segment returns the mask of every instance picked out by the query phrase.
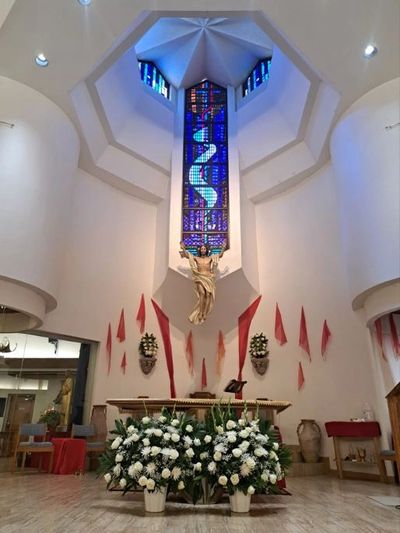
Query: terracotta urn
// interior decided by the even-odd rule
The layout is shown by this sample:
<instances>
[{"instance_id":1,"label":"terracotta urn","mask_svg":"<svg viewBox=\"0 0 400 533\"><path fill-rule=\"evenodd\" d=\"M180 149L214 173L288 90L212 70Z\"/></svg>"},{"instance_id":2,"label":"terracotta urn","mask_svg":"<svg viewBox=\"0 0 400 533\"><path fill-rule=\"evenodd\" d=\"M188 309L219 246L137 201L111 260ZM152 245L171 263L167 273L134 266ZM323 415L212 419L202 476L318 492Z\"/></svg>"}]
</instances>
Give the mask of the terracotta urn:
<instances>
[{"instance_id":1,"label":"terracotta urn","mask_svg":"<svg viewBox=\"0 0 400 533\"><path fill-rule=\"evenodd\" d=\"M317 423L312 419L302 419L297 428L297 433L301 451L303 458L306 463L317 463L320 457L321 441L321 431Z\"/></svg>"}]
</instances>

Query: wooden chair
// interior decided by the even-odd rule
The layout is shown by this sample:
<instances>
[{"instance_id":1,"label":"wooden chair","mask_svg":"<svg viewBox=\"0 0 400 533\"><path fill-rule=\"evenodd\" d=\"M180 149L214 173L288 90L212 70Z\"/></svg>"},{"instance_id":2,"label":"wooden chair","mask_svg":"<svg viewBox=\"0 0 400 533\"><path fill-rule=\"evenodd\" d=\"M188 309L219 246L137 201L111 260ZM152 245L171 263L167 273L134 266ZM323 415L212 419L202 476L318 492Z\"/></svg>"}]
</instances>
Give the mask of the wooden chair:
<instances>
[{"instance_id":1,"label":"wooden chair","mask_svg":"<svg viewBox=\"0 0 400 533\"><path fill-rule=\"evenodd\" d=\"M46 424L21 424L19 430L16 445L12 456L11 471L15 472L17 465L17 459L18 453L22 453L23 455L21 468L24 469L26 457L26 453L50 453L50 458L48 472L52 472L54 452L54 446L51 442L45 441L47 429ZM39 463L39 473L41 470L42 456L40 456ZM42 437L42 441L34 441L34 437ZM28 437L28 440L21 440L21 437Z\"/></svg>"},{"instance_id":2,"label":"wooden chair","mask_svg":"<svg viewBox=\"0 0 400 533\"><path fill-rule=\"evenodd\" d=\"M86 439L86 453L90 459L105 452L106 446L106 442L102 441L95 441L96 431L94 425L83 425L73 424L71 432L71 438L79 438ZM92 467L92 460L91 465Z\"/></svg>"}]
</instances>

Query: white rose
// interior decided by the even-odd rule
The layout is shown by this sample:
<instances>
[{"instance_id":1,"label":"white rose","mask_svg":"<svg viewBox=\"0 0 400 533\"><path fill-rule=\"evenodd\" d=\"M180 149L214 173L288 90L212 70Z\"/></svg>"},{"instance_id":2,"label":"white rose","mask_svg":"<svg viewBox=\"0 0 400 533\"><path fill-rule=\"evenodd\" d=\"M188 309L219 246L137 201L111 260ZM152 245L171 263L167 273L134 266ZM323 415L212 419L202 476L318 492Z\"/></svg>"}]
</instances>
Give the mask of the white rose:
<instances>
[{"instance_id":1,"label":"white rose","mask_svg":"<svg viewBox=\"0 0 400 533\"><path fill-rule=\"evenodd\" d=\"M167 432L165 434L164 432L163 439L168 442L171 438L171 434Z\"/></svg>"},{"instance_id":2,"label":"white rose","mask_svg":"<svg viewBox=\"0 0 400 533\"><path fill-rule=\"evenodd\" d=\"M270 451L269 455L270 459L274 460L278 460L278 457L274 451Z\"/></svg>"},{"instance_id":3,"label":"white rose","mask_svg":"<svg viewBox=\"0 0 400 533\"><path fill-rule=\"evenodd\" d=\"M138 481L139 485L143 487L147 485L147 481L148 481L146 477L145 476L141 476Z\"/></svg>"},{"instance_id":4,"label":"white rose","mask_svg":"<svg viewBox=\"0 0 400 533\"><path fill-rule=\"evenodd\" d=\"M269 478L268 474L264 472L261 475L261 477L262 481L267 482Z\"/></svg>"},{"instance_id":5,"label":"white rose","mask_svg":"<svg viewBox=\"0 0 400 533\"><path fill-rule=\"evenodd\" d=\"M160 437L164 434L163 433L161 429L155 429L154 431L154 435L158 437Z\"/></svg>"},{"instance_id":6,"label":"white rose","mask_svg":"<svg viewBox=\"0 0 400 533\"><path fill-rule=\"evenodd\" d=\"M188 436L184 436L183 439L185 443L189 446L191 446L193 443L192 439Z\"/></svg>"},{"instance_id":7,"label":"white rose","mask_svg":"<svg viewBox=\"0 0 400 533\"><path fill-rule=\"evenodd\" d=\"M205 443L210 443L212 439L213 438L209 435L205 435L204 440Z\"/></svg>"},{"instance_id":8,"label":"white rose","mask_svg":"<svg viewBox=\"0 0 400 533\"><path fill-rule=\"evenodd\" d=\"M246 451L248 449L249 445L250 445L248 441L244 441L238 446L241 450Z\"/></svg>"},{"instance_id":9,"label":"white rose","mask_svg":"<svg viewBox=\"0 0 400 533\"><path fill-rule=\"evenodd\" d=\"M178 484L178 490L183 490L185 487L185 485L183 481L180 481Z\"/></svg>"},{"instance_id":10,"label":"white rose","mask_svg":"<svg viewBox=\"0 0 400 533\"><path fill-rule=\"evenodd\" d=\"M161 415L158 419L161 423L165 423L167 419L166 418L165 416Z\"/></svg>"},{"instance_id":11,"label":"white rose","mask_svg":"<svg viewBox=\"0 0 400 533\"><path fill-rule=\"evenodd\" d=\"M230 430L236 427L236 423L232 420L228 420L226 424L226 428L229 430Z\"/></svg>"},{"instance_id":12,"label":"white rose","mask_svg":"<svg viewBox=\"0 0 400 533\"><path fill-rule=\"evenodd\" d=\"M244 426L246 425L246 421L243 419L239 419L238 422L239 425L243 427Z\"/></svg>"},{"instance_id":13,"label":"white rose","mask_svg":"<svg viewBox=\"0 0 400 533\"><path fill-rule=\"evenodd\" d=\"M259 447L254 450L254 454L258 457L262 457L264 455L265 451L263 448Z\"/></svg>"},{"instance_id":14,"label":"white rose","mask_svg":"<svg viewBox=\"0 0 400 533\"><path fill-rule=\"evenodd\" d=\"M278 442L274 442L273 444L273 448L276 452L279 448L279 444Z\"/></svg>"},{"instance_id":15,"label":"white rose","mask_svg":"<svg viewBox=\"0 0 400 533\"><path fill-rule=\"evenodd\" d=\"M127 428L127 432L130 433L132 433L136 431L136 427L132 425L131 425Z\"/></svg>"},{"instance_id":16,"label":"white rose","mask_svg":"<svg viewBox=\"0 0 400 533\"><path fill-rule=\"evenodd\" d=\"M142 422L143 424L147 424L150 423L150 419L151 421L150 417L146 416L142 418Z\"/></svg>"},{"instance_id":17,"label":"white rose","mask_svg":"<svg viewBox=\"0 0 400 533\"><path fill-rule=\"evenodd\" d=\"M150 444L150 440L148 438L144 438L142 441L144 446L149 446Z\"/></svg>"},{"instance_id":18,"label":"white rose","mask_svg":"<svg viewBox=\"0 0 400 533\"><path fill-rule=\"evenodd\" d=\"M209 452L202 452L200 455L200 459L203 460L207 458L209 454L207 453Z\"/></svg>"},{"instance_id":19,"label":"white rose","mask_svg":"<svg viewBox=\"0 0 400 533\"><path fill-rule=\"evenodd\" d=\"M124 458L123 454L119 453L117 454L116 454L115 458L115 462L118 463L122 462L123 458Z\"/></svg>"},{"instance_id":20,"label":"white rose","mask_svg":"<svg viewBox=\"0 0 400 533\"><path fill-rule=\"evenodd\" d=\"M251 485L250 485L247 490L247 493L251 495L255 493L255 488Z\"/></svg>"},{"instance_id":21,"label":"white rose","mask_svg":"<svg viewBox=\"0 0 400 533\"><path fill-rule=\"evenodd\" d=\"M195 446L200 446L201 444L201 442L199 438L195 438L194 441L193 440Z\"/></svg>"},{"instance_id":22,"label":"white rose","mask_svg":"<svg viewBox=\"0 0 400 533\"><path fill-rule=\"evenodd\" d=\"M136 433L134 433L131 437L132 441L137 442L139 439L139 435Z\"/></svg>"},{"instance_id":23,"label":"white rose","mask_svg":"<svg viewBox=\"0 0 400 533\"><path fill-rule=\"evenodd\" d=\"M208 468L207 466L209 472L212 473L214 473L216 469L216 465L215 462L211 462L210 464L209 462Z\"/></svg>"},{"instance_id":24,"label":"white rose","mask_svg":"<svg viewBox=\"0 0 400 533\"><path fill-rule=\"evenodd\" d=\"M121 437L117 437L113 442L111 445L112 450L113 449L117 449L119 447L123 440Z\"/></svg>"},{"instance_id":25,"label":"white rose","mask_svg":"<svg viewBox=\"0 0 400 533\"><path fill-rule=\"evenodd\" d=\"M122 478L119 483L119 484L121 488L125 488L127 484L127 482L125 478Z\"/></svg>"},{"instance_id":26,"label":"white rose","mask_svg":"<svg viewBox=\"0 0 400 533\"><path fill-rule=\"evenodd\" d=\"M200 471L202 470L202 466L201 462L197 462L194 466L194 470L196 471Z\"/></svg>"},{"instance_id":27,"label":"white rose","mask_svg":"<svg viewBox=\"0 0 400 533\"><path fill-rule=\"evenodd\" d=\"M170 477L171 473L171 472L168 468L164 468L161 473L162 478L164 479L168 479Z\"/></svg>"},{"instance_id":28,"label":"white rose","mask_svg":"<svg viewBox=\"0 0 400 533\"><path fill-rule=\"evenodd\" d=\"M104 476L104 478L107 483L111 482L112 477L110 473L106 473Z\"/></svg>"},{"instance_id":29,"label":"white rose","mask_svg":"<svg viewBox=\"0 0 400 533\"><path fill-rule=\"evenodd\" d=\"M246 429L244 429L239 432L239 436L244 439L248 438L249 434L248 430Z\"/></svg>"},{"instance_id":30,"label":"white rose","mask_svg":"<svg viewBox=\"0 0 400 533\"><path fill-rule=\"evenodd\" d=\"M216 451L213 456L213 459L216 461L221 461L222 457L222 455L220 451Z\"/></svg>"},{"instance_id":31,"label":"white rose","mask_svg":"<svg viewBox=\"0 0 400 533\"><path fill-rule=\"evenodd\" d=\"M180 438L181 437L177 434L175 433L171 435L171 440L176 443L179 442Z\"/></svg>"},{"instance_id":32,"label":"white rose","mask_svg":"<svg viewBox=\"0 0 400 533\"><path fill-rule=\"evenodd\" d=\"M160 447L156 446L152 446L151 449L151 455L154 456L158 455L160 453L161 449Z\"/></svg>"},{"instance_id":33,"label":"white rose","mask_svg":"<svg viewBox=\"0 0 400 533\"><path fill-rule=\"evenodd\" d=\"M152 479L148 479L146 485L147 490L151 490L150 491L154 490L155 486L155 481Z\"/></svg>"},{"instance_id":34,"label":"white rose","mask_svg":"<svg viewBox=\"0 0 400 533\"><path fill-rule=\"evenodd\" d=\"M175 427L177 427L179 425L179 421L178 419L174 419L171 421L171 425Z\"/></svg>"},{"instance_id":35,"label":"white rose","mask_svg":"<svg viewBox=\"0 0 400 533\"><path fill-rule=\"evenodd\" d=\"M224 430L222 426L221 427L220 425L216 427L217 433L219 434L223 434Z\"/></svg>"},{"instance_id":36,"label":"white rose","mask_svg":"<svg viewBox=\"0 0 400 533\"><path fill-rule=\"evenodd\" d=\"M223 475L221 475L218 479L218 483L223 486L227 486L226 485L228 481L227 477Z\"/></svg>"},{"instance_id":37,"label":"white rose","mask_svg":"<svg viewBox=\"0 0 400 533\"><path fill-rule=\"evenodd\" d=\"M186 424L185 430L189 433L190 433L194 430L193 429L192 425L188 424L187 426Z\"/></svg>"},{"instance_id":38,"label":"white rose","mask_svg":"<svg viewBox=\"0 0 400 533\"><path fill-rule=\"evenodd\" d=\"M249 468L252 469L255 467L256 463L251 457L250 457L246 459L246 463Z\"/></svg>"},{"instance_id":39,"label":"white rose","mask_svg":"<svg viewBox=\"0 0 400 533\"><path fill-rule=\"evenodd\" d=\"M243 453L241 449L237 448L236 448L232 450L232 453L235 458L239 458L242 454Z\"/></svg>"},{"instance_id":40,"label":"white rose","mask_svg":"<svg viewBox=\"0 0 400 533\"><path fill-rule=\"evenodd\" d=\"M121 472L121 468L120 464L117 464L113 469L114 474L117 476L119 476Z\"/></svg>"},{"instance_id":41,"label":"white rose","mask_svg":"<svg viewBox=\"0 0 400 533\"><path fill-rule=\"evenodd\" d=\"M179 452L176 450L172 449L169 454L171 459L174 460L176 460L179 456Z\"/></svg>"},{"instance_id":42,"label":"white rose","mask_svg":"<svg viewBox=\"0 0 400 533\"><path fill-rule=\"evenodd\" d=\"M230 480L232 484L232 485L236 485L238 484L240 479L239 480L239 475L235 473L230 476Z\"/></svg>"},{"instance_id":43,"label":"white rose","mask_svg":"<svg viewBox=\"0 0 400 533\"><path fill-rule=\"evenodd\" d=\"M229 443L233 443L237 441L235 440L237 440L235 435L231 434L229 435L228 435L227 439Z\"/></svg>"},{"instance_id":44,"label":"white rose","mask_svg":"<svg viewBox=\"0 0 400 533\"><path fill-rule=\"evenodd\" d=\"M224 453L226 450L226 446L222 443L220 443L214 446L214 451L216 451Z\"/></svg>"},{"instance_id":45,"label":"white rose","mask_svg":"<svg viewBox=\"0 0 400 533\"><path fill-rule=\"evenodd\" d=\"M275 470L275 471L278 475L281 474L281 467L279 463L277 465L276 463Z\"/></svg>"},{"instance_id":46,"label":"white rose","mask_svg":"<svg viewBox=\"0 0 400 533\"><path fill-rule=\"evenodd\" d=\"M192 448L190 448L186 450L186 455L190 458L192 458L194 456L194 452Z\"/></svg>"},{"instance_id":47,"label":"white rose","mask_svg":"<svg viewBox=\"0 0 400 533\"><path fill-rule=\"evenodd\" d=\"M143 464L140 462L138 461L133 464L133 469L134 467L135 472L141 472L143 469Z\"/></svg>"},{"instance_id":48,"label":"white rose","mask_svg":"<svg viewBox=\"0 0 400 533\"><path fill-rule=\"evenodd\" d=\"M269 481L273 484L275 484L277 480L277 476L274 474L270 474L269 479Z\"/></svg>"}]
</instances>

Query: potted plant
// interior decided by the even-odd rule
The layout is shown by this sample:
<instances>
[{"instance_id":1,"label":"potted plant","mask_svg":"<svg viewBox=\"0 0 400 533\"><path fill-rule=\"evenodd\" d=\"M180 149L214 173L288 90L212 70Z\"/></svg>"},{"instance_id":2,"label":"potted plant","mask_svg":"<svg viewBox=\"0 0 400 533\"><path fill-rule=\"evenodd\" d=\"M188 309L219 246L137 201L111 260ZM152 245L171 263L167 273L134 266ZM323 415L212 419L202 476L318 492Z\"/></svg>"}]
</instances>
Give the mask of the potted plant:
<instances>
[{"instance_id":1,"label":"potted plant","mask_svg":"<svg viewBox=\"0 0 400 533\"><path fill-rule=\"evenodd\" d=\"M54 431L56 427L60 424L61 416L60 411L56 410L54 406L49 406L41 415L38 422L41 423L46 423L50 431Z\"/></svg>"},{"instance_id":2,"label":"potted plant","mask_svg":"<svg viewBox=\"0 0 400 533\"><path fill-rule=\"evenodd\" d=\"M149 374L152 370L155 365L157 358L156 358L158 351L158 344L156 338L154 334L145 332L143 336L141 337L139 345L140 363L141 368L144 374Z\"/></svg>"},{"instance_id":3,"label":"potted plant","mask_svg":"<svg viewBox=\"0 0 400 533\"><path fill-rule=\"evenodd\" d=\"M261 375L265 374L268 366L268 356L269 352L268 347L268 340L264 334L260 333L261 334L256 334L251 337L249 350L251 358L251 361L255 370Z\"/></svg>"}]
</instances>

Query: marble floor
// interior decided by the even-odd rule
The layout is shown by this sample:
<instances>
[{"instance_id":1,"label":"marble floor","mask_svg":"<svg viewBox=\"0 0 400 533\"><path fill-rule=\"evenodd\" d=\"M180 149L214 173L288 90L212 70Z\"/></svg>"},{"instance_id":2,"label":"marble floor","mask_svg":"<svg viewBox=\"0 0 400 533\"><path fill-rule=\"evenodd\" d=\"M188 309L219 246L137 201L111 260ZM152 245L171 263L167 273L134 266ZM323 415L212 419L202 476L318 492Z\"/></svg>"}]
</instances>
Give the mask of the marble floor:
<instances>
[{"instance_id":1,"label":"marble floor","mask_svg":"<svg viewBox=\"0 0 400 533\"><path fill-rule=\"evenodd\" d=\"M386 507L371 500L368 496L400 496L400 487L367 481L341 480L328 476L293 478L288 479L289 496L265 496L256 498L248 515L231 515L228 503L194 507L187 504L167 501L165 514L157 515L146 515L143 509L142 493L130 493L123 497L120 492L107 492L103 481L91 473L81 476L60 476L27 472L13 475L9 473L0 474L0 533L59 533L63 532L110 533L130 532L147 533L276 533L400 533L400 511L393 507Z\"/></svg>"}]
</instances>

